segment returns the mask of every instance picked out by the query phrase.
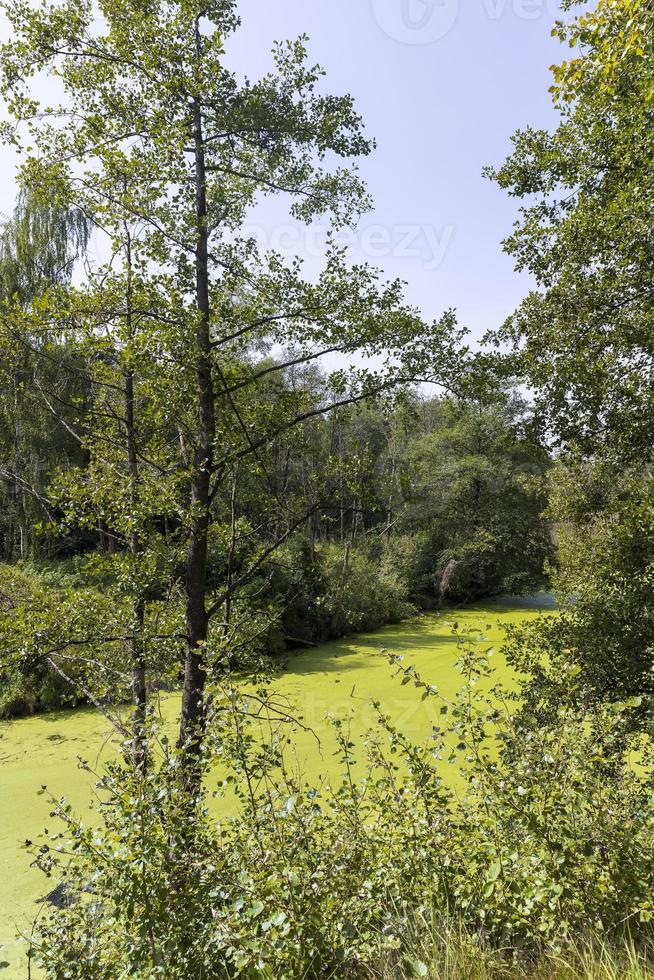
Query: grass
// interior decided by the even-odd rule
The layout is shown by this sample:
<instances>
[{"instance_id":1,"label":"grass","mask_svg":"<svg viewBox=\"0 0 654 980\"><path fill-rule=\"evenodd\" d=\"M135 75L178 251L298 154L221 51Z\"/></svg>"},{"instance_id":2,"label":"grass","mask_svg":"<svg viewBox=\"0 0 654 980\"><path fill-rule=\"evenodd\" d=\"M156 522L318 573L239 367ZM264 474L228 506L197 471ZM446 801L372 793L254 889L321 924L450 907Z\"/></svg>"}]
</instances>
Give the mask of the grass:
<instances>
[{"instance_id":1,"label":"grass","mask_svg":"<svg viewBox=\"0 0 654 980\"><path fill-rule=\"evenodd\" d=\"M407 948L412 951L404 959L388 960L371 973L370 980L413 980L420 976L430 980L654 980L654 967L652 963L652 950L640 951L627 941L620 947L612 947L590 937L557 953L551 953L534 962L515 960L496 952L488 952L478 948L472 939L454 926L436 927L421 923L414 934L407 938Z\"/></svg>"},{"instance_id":2,"label":"grass","mask_svg":"<svg viewBox=\"0 0 654 980\"><path fill-rule=\"evenodd\" d=\"M349 718L353 737L364 733L375 719L368 700L377 699L405 732L417 740L427 735L437 718L438 706L431 701L423 702L411 686L403 687L393 678L384 650L405 656L407 664L414 663L428 682L436 684L444 696L453 697L461 682L454 665L458 656L450 625L455 617L461 628L478 627L488 645L501 644L503 626L539 615L540 611L523 604L492 604L463 610L429 614L417 620L383 629L376 633L322 645L291 658L282 677L276 680L273 688L291 702L308 730L296 729L293 733L294 745L306 779L316 781L331 770L334 745L330 727L324 723L327 712ZM47 880L38 872L29 869L28 858L19 843L28 838L37 839L50 822L47 796L37 794L44 783L56 795L65 796L79 814L93 814L93 788L88 774L76 766L79 755L95 765L115 749L115 740L106 720L93 709L78 709L0 724L0 770L3 788L0 815L0 977L17 978L26 976L22 948L16 943L16 933L34 917L40 900L49 889ZM162 701L162 715L172 723L179 701L171 695ZM498 680L511 678L500 651L494 656ZM465 972L451 977L475 975Z\"/></svg>"}]
</instances>

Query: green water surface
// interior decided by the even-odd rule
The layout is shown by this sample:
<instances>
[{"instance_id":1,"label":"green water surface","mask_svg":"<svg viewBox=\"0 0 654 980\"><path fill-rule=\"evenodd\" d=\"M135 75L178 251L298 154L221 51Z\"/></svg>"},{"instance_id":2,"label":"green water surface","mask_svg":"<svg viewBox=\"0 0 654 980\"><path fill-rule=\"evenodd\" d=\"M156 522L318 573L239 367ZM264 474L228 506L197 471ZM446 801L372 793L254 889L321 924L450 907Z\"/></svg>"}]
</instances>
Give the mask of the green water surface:
<instances>
[{"instance_id":1,"label":"green water surface","mask_svg":"<svg viewBox=\"0 0 654 980\"><path fill-rule=\"evenodd\" d=\"M280 697L294 706L294 713L309 730L288 729L305 778L314 783L334 770L334 736L324 717L329 713L348 718L353 736L363 733L375 722L369 699L376 699L404 732L417 740L428 735L439 714L438 702L422 701L412 685L401 686L389 666L385 650L403 656L407 665L414 664L427 682L437 685L444 697L452 697L462 684L454 665L458 655L451 625L455 620L461 629L473 628L484 647L497 644L495 681L512 679L500 651L504 626L543 614L549 603L538 597L533 600L509 600L434 613L377 632L328 643L291 657L284 673L271 684ZM65 796L81 816L93 817L93 778L77 766L78 755L96 766L116 750L117 743L109 722L93 709L77 709L0 724L0 977L27 977L24 947L16 940L19 932L28 930L43 897L54 885L29 867L29 858L21 844L28 838L34 840L51 824L47 795L37 795L43 783L55 796ZM174 720L179 700L172 694L161 703L164 719Z\"/></svg>"}]
</instances>

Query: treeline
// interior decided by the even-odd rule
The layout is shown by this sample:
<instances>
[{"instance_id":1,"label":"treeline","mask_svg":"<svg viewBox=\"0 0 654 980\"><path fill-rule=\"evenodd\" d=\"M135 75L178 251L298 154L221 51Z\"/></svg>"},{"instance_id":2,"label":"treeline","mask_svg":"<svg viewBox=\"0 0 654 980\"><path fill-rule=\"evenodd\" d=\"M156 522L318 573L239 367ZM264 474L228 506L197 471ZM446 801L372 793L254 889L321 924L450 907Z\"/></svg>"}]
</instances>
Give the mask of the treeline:
<instances>
[{"instance_id":1,"label":"treeline","mask_svg":"<svg viewBox=\"0 0 654 980\"><path fill-rule=\"evenodd\" d=\"M231 468L229 481L211 502L208 577L213 590L244 577L242 588L223 608L224 623L249 619L251 625L231 655L233 664L246 666L269 654L278 658L285 650L393 622L446 602L464 603L484 596L529 592L542 587L553 546L545 510L549 456L533 432L529 405L509 389L474 397L433 395L412 385L322 412L330 381L318 368L302 362L278 370L279 361L265 355L231 369L237 379L248 369L270 379L258 392L258 411L265 406L267 418L284 417L290 401L308 417L291 433L276 436ZM40 595L48 606L77 604L81 595L108 592L117 603L116 574L124 575L132 529L111 520L112 494L122 494L129 479L130 447L119 399L113 397L125 380L114 361L121 355L93 336L90 346L11 327L6 333L0 408L2 448L2 599L5 615L14 618ZM184 436L179 417L136 434L133 449L153 481L152 502L144 527L143 555L149 549L143 602L144 616L165 613L167 634L157 633L159 653L152 656L150 684L176 685L181 664L177 635L183 633L184 528L182 494L174 490L167 496L157 490L158 463L144 457L146 439L183 451ZM38 281L30 281L15 243L22 230L32 256L39 253L41 223L47 228L47 250L57 229L67 274L83 255L78 237L71 242L65 216L37 206L25 198L4 230L5 309L19 299L18 281L32 306L56 284L48 264L41 262ZM60 673L36 649L32 658L3 671L0 710L5 717L77 702L82 698L75 664ZM139 415L146 411L141 370L135 369L132 383ZM111 699L130 697L128 677L101 693ZM230 424L241 429L244 408L232 403ZM90 655L93 643L80 642ZM101 484L110 475L109 492Z\"/></svg>"},{"instance_id":2,"label":"treeline","mask_svg":"<svg viewBox=\"0 0 654 980\"><path fill-rule=\"evenodd\" d=\"M1 234L0 556L3 561L4 665L0 682L0 715L11 716L85 700L110 703L135 696L145 706L148 687L176 687L198 669L184 645L199 630L191 649L216 643L211 664L252 669L292 648L399 620L437 604L537 589L543 584L552 544L543 510L548 457L530 422L530 408L516 393L483 377L452 314L429 326L403 304L399 282L380 286L375 270L348 267L339 251L328 254L323 279L310 285L272 255L258 258L261 268L225 249L230 271L209 284L215 306L198 349L198 314L190 305L187 259L172 241L169 273L153 272L147 265L153 242L120 209L111 232L87 213L101 204L87 197L59 202L40 194L37 185L23 191ZM106 265L90 260L92 239L103 233L113 256ZM340 367L353 350L361 351L363 367Z\"/></svg>"}]
</instances>

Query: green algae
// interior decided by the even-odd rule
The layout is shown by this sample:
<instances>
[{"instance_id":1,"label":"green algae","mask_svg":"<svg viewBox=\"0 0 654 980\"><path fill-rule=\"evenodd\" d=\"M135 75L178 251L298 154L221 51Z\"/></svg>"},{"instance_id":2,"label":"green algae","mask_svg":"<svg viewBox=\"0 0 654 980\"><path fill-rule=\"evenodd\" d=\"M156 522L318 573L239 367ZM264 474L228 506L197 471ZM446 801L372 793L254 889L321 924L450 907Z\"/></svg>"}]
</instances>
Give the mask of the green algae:
<instances>
[{"instance_id":1,"label":"green algae","mask_svg":"<svg viewBox=\"0 0 654 980\"><path fill-rule=\"evenodd\" d=\"M494 682L514 680L501 654L503 627L542 614L543 601L510 603L506 601L434 613L366 635L324 644L291 657L283 674L269 685L302 723L288 727L294 756L305 780L314 784L334 771L335 736L325 717L329 714L345 719L355 740L374 723L375 714L369 703L374 698L409 737L419 740L428 736L439 712L438 701L423 701L411 685L401 686L388 663L388 652L404 657L405 665L413 664L427 682L436 685L444 698L453 698L462 680L454 665L459 655L451 626L455 622L485 648L496 645ZM56 797L64 796L78 814L92 821L96 803L91 775L78 767L79 756L95 767L116 750L117 740L107 720L93 709L76 709L0 724L0 784L2 788L0 814L0 961L2 977L26 977L24 950L15 940L19 930L28 930L43 897L54 885L29 866L29 858L21 844L27 839L36 840L51 823L47 793L38 794L44 784ZM172 723L178 706L177 696L162 699L161 710L164 723Z\"/></svg>"}]
</instances>

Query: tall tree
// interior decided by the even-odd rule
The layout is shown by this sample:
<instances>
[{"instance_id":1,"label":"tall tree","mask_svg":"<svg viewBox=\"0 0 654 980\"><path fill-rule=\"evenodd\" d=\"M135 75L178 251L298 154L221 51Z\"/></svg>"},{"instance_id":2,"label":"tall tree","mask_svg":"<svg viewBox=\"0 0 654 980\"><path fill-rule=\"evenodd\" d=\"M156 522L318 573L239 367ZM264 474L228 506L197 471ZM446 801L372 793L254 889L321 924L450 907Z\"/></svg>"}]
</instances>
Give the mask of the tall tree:
<instances>
[{"instance_id":1,"label":"tall tree","mask_svg":"<svg viewBox=\"0 0 654 980\"><path fill-rule=\"evenodd\" d=\"M328 157L352 158L371 151L350 98L319 94L322 71L308 65L303 40L275 48L275 70L257 83L242 80L225 65L225 42L239 24L233 1L107 0L101 3L48 3L37 9L16 0L3 4L15 36L3 49L2 87L13 117L4 134L15 143L30 134L21 180L46 189L63 206L76 208L112 237L123 222L138 226L130 256L143 281L141 318L148 323L147 371L153 373L146 396L153 422L151 440L175 428L177 443L165 442L159 490L140 505L152 522L160 511L160 498L175 499L176 516L185 545L185 665L179 743L190 761L201 746L206 707L205 686L213 662L211 623L224 610L227 586L210 582L209 561L213 504L228 492L238 462L247 458L258 466L261 452L283 433L339 405L356 402L418 375L446 383L462 357L455 347L460 336L450 315L431 327L403 305L400 283L381 284L374 270L348 264L342 250L330 245L321 277L313 283L303 280L299 263L285 265L277 255L262 255L238 230L261 195L284 194L296 218L307 221L322 213L336 225L354 219L369 202L354 168L334 165ZM319 401L308 405L301 391L271 405L256 402L263 383L292 366L358 350L383 357L384 367L332 372ZM47 108L36 103L28 91L37 67L61 83L62 101ZM282 533L227 588L238 588L285 537ZM292 351L271 365L262 365L255 354L263 348ZM307 514L290 514L287 526L297 526ZM122 420L122 452L131 453ZM62 311L54 306L49 319L60 322ZM134 506L130 498L122 522Z\"/></svg>"},{"instance_id":2,"label":"tall tree","mask_svg":"<svg viewBox=\"0 0 654 980\"><path fill-rule=\"evenodd\" d=\"M579 675L577 697L585 703L632 696L643 699L642 710L633 720L650 728L654 715L651 606L654 490L651 477L654 446L654 76L654 8L649 0L601 0L555 30L574 53L554 69L553 98L561 120L553 133L529 129L515 135L513 155L492 176L513 195L526 202L506 248L518 265L534 274L538 288L529 295L494 339L513 343L512 369L517 369L534 390L542 423L563 450L551 497L551 517L559 527L559 569L555 579L563 615L532 628L535 635L516 639L515 659L536 677L526 694L531 711L557 712L570 676ZM568 0L564 8L574 13L580 3Z\"/></svg>"},{"instance_id":3,"label":"tall tree","mask_svg":"<svg viewBox=\"0 0 654 980\"><path fill-rule=\"evenodd\" d=\"M12 217L5 221L0 232L0 342L1 346L0 375L8 396L3 398L0 419L1 458L0 472L8 497L3 524L4 553L7 558L25 558L34 550L35 544L31 530L35 522L35 513L41 513L48 473L57 465L49 454L48 441L52 450L75 455L63 429L59 433L63 440L50 439L48 413L33 395L37 385L42 383L70 385L70 376L57 378L57 365L39 360L39 338L31 332L6 330L12 309L28 311L50 290L70 281L75 264L86 247L89 229L83 215L64 206L53 204L29 187L21 192Z\"/></svg>"},{"instance_id":4,"label":"tall tree","mask_svg":"<svg viewBox=\"0 0 654 980\"><path fill-rule=\"evenodd\" d=\"M554 132L530 129L516 133L513 153L502 167L489 173L511 194L525 201L521 216L505 247L520 269L531 271L539 287L524 300L498 337L513 342L519 352L518 369L529 378L545 425L567 446L576 445L592 453L605 446L626 463L651 455L654 417L654 245L651 216L654 205L654 150L653 101L654 11L650 3L639 0L600 0L595 9L581 13L556 29L559 39L574 49L574 56L554 68L553 98L561 120ZM567 11L579 6L578 0L567 0Z\"/></svg>"}]
</instances>

